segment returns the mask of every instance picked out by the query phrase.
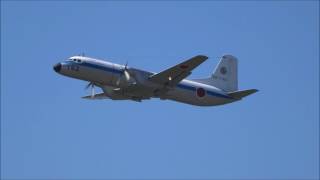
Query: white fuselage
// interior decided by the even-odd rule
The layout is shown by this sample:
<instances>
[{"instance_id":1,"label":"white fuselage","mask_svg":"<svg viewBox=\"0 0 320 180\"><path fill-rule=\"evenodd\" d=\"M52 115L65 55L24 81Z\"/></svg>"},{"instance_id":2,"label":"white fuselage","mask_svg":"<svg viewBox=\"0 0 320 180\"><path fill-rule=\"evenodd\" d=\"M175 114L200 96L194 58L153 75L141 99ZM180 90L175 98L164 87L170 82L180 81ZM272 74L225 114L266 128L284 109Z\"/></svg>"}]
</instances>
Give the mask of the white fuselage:
<instances>
[{"instance_id":1,"label":"white fuselage","mask_svg":"<svg viewBox=\"0 0 320 180\"><path fill-rule=\"evenodd\" d=\"M91 58L78 56L79 61L69 60L57 64L60 66L55 67L55 71L66 76L91 82L102 88L105 94L112 99L146 99L153 98L168 99L189 104L201 106L206 106L219 105L233 102L237 100L231 97L225 92L213 86L186 79L182 80L176 87L165 87L162 85L157 84L148 80L148 77L154 73L132 68L127 68L134 78L136 82L135 88L128 88L121 83L123 70L125 66ZM121 94L112 92L115 89L121 89ZM160 91L164 89L166 91Z\"/></svg>"}]
</instances>

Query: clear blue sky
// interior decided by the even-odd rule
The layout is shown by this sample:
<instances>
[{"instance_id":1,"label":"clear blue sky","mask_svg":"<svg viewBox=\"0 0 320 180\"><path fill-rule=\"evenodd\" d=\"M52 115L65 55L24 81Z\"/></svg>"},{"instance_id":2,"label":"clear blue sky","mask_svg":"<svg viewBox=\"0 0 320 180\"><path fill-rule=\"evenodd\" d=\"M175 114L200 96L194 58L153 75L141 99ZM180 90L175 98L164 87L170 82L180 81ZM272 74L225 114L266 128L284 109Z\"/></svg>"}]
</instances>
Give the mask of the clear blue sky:
<instances>
[{"instance_id":1,"label":"clear blue sky","mask_svg":"<svg viewBox=\"0 0 320 180\"><path fill-rule=\"evenodd\" d=\"M306 1L222 2L218 1L150 2L143 1L131 2L98 1L56 2L15 2L1 1L1 178L104 178L215 178L244 179L319 178L319 1ZM140 103L128 101L89 101L79 98L89 93L84 90L85 82L61 76L55 73L52 68L53 64L83 52L90 56L123 64L128 60L130 66L157 72L198 54L208 55L210 59L194 71L190 78L209 76L218 61L218 57L225 53L233 54L239 58L239 89L258 88L259 92L239 102L223 106L213 107L197 107L170 101L151 100Z\"/></svg>"}]
</instances>

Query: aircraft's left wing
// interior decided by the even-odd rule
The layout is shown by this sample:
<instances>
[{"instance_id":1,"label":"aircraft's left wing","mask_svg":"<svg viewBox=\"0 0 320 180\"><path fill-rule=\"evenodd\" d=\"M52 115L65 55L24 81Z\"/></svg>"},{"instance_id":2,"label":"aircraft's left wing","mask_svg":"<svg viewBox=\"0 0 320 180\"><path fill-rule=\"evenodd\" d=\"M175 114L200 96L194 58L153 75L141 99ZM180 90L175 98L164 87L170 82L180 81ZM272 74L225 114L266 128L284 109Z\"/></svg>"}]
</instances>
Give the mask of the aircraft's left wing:
<instances>
[{"instance_id":1,"label":"aircraft's left wing","mask_svg":"<svg viewBox=\"0 0 320 180\"><path fill-rule=\"evenodd\" d=\"M153 75L149 77L149 81L150 80L154 82L168 86L172 86L172 87L178 84L178 83L189 75L190 75L192 70L209 58L207 56L199 55L174 66L159 73Z\"/></svg>"},{"instance_id":2,"label":"aircraft's left wing","mask_svg":"<svg viewBox=\"0 0 320 180\"><path fill-rule=\"evenodd\" d=\"M103 93L99 93L101 94L95 94L94 96L90 96L92 95L82 97L82 98L87 99L95 100L100 99L111 99Z\"/></svg>"}]
</instances>

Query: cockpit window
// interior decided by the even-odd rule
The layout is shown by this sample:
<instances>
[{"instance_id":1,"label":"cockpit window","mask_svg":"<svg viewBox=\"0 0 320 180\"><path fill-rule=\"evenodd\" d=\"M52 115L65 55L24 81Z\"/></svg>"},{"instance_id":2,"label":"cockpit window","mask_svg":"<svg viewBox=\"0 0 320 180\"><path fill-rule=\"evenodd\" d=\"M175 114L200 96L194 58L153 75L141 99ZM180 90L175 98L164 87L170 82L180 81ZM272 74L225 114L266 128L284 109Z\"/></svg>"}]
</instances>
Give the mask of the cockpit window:
<instances>
[{"instance_id":1,"label":"cockpit window","mask_svg":"<svg viewBox=\"0 0 320 180\"><path fill-rule=\"evenodd\" d=\"M78 62L76 63L81 63L83 61L81 59L71 58L67 59L70 61Z\"/></svg>"}]
</instances>

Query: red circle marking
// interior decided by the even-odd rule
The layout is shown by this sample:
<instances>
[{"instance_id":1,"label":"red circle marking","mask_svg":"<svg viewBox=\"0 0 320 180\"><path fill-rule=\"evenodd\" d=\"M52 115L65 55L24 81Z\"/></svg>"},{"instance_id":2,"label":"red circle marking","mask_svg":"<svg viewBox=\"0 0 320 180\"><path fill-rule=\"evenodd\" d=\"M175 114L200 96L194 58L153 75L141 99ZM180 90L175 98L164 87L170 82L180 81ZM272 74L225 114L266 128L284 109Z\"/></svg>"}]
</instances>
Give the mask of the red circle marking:
<instances>
[{"instance_id":1,"label":"red circle marking","mask_svg":"<svg viewBox=\"0 0 320 180\"><path fill-rule=\"evenodd\" d=\"M196 91L198 97L204 97L206 93L206 91L202 88L198 88Z\"/></svg>"}]
</instances>

